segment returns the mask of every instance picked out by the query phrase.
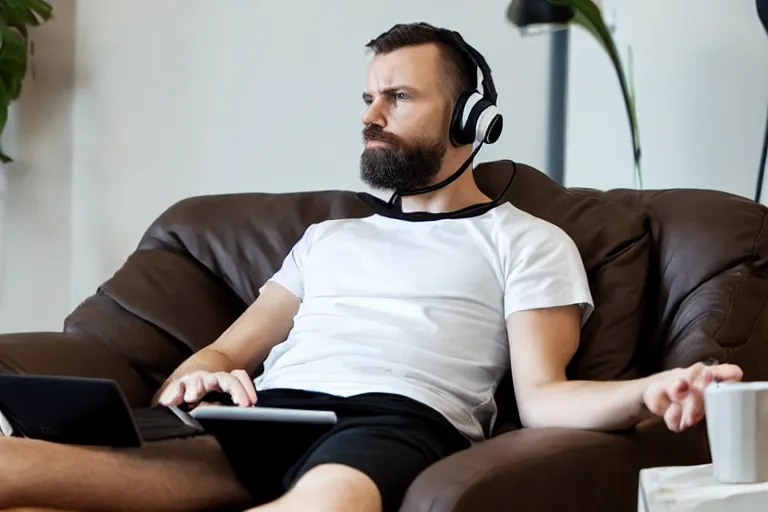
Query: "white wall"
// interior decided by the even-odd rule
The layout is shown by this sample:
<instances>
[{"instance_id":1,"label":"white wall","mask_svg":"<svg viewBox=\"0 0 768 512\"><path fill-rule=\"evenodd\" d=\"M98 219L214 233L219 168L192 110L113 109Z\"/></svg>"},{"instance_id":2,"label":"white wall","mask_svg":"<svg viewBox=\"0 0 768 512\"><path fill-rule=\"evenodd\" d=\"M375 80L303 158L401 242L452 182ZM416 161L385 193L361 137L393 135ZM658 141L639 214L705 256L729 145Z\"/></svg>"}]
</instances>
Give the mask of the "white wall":
<instances>
[{"instance_id":1,"label":"white wall","mask_svg":"<svg viewBox=\"0 0 768 512\"><path fill-rule=\"evenodd\" d=\"M363 43L398 21L424 20L460 30L487 58L493 68L506 121L502 141L482 151L480 159L513 158L543 168L545 162L548 38L522 38L503 18L508 0L487 0L470 8L467 2L436 0L374 2L366 0L285 0L278 2L191 0L54 0L56 20L36 31L35 75L27 78L23 99L16 104L2 143L18 161L9 166L0 257L0 332L61 328L62 317L113 273L130 253L148 224L172 202L193 194L246 191L278 191L360 187L356 162L360 151L360 96L367 59ZM617 39L624 55L629 42L634 48L646 188L706 186L752 197L768 98L768 41L756 18L753 0L612 0L619 10ZM604 188L634 186L629 134L619 91L610 64L591 37L575 29L571 43L566 184Z\"/></svg>"},{"instance_id":2,"label":"white wall","mask_svg":"<svg viewBox=\"0 0 768 512\"><path fill-rule=\"evenodd\" d=\"M74 1L62 0L63 8L58 9L56 22L35 33L35 54L20 100L14 104L3 138L3 148L14 159L14 163L5 166L7 188L0 205L0 331L26 330L38 325L40 329L57 328L61 325L61 315L70 307L71 269L71 227L70 216L72 196L73 140L73 120L72 93L74 74L75 34Z\"/></svg>"},{"instance_id":3,"label":"white wall","mask_svg":"<svg viewBox=\"0 0 768 512\"><path fill-rule=\"evenodd\" d=\"M691 187L719 189L753 198L768 107L768 40L756 14L754 0L611 0L618 9L616 40L625 59L628 45L633 46L645 188ZM608 58L590 35L578 28L571 37L566 184L601 188L634 187L633 164L629 128L618 83Z\"/></svg>"},{"instance_id":4,"label":"white wall","mask_svg":"<svg viewBox=\"0 0 768 512\"><path fill-rule=\"evenodd\" d=\"M422 20L459 30L490 61L500 94L500 107L506 117L505 132L498 144L484 149L479 159L512 158L542 167L545 161L548 39L522 38L504 19L507 0L485 0L471 8L469 2L434 0L373 2L368 0L283 0L279 2L192 0L54 0L57 20L38 31L38 75L27 92L32 113L18 113L44 120L38 132L19 131L28 165L14 170L20 176L9 189L11 217L3 243L9 253L4 274L13 277L0 284L0 331L59 329L62 317L121 265L149 223L174 201L190 195L242 191L286 191L337 188L358 189L361 98L367 60L363 44L397 22ZM69 89L71 100L59 103L48 96ZM63 45L74 34L74 46Z\"/></svg>"}]
</instances>

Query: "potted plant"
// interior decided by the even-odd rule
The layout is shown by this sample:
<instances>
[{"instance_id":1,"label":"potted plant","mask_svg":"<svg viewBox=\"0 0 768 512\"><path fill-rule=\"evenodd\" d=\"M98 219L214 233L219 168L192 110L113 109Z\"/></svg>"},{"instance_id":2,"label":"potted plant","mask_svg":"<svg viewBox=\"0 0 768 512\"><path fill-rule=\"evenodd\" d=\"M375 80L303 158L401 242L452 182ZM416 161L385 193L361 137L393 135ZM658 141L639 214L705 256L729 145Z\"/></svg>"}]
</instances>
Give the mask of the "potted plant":
<instances>
[{"instance_id":1,"label":"potted plant","mask_svg":"<svg viewBox=\"0 0 768 512\"><path fill-rule=\"evenodd\" d=\"M52 18L52 7L47 0L0 0L0 136L3 132L7 121L10 104L21 96L22 82L27 72L30 49L29 27L38 26ZM13 160L0 148L0 162L7 163Z\"/></svg>"},{"instance_id":2,"label":"potted plant","mask_svg":"<svg viewBox=\"0 0 768 512\"><path fill-rule=\"evenodd\" d=\"M538 24L548 24L559 25L576 24L581 26L593 35L609 56L615 69L622 92L630 126L636 174L640 188L642 188L641 153L639 134L635 105L635 92L632 86L632 57L631 48L628 56L629 80L623 69L621 58L608 28L603 18L599 6L592 0L512 0L507 9L507 19L519 27Z\"/></svg>"}]
</instances>

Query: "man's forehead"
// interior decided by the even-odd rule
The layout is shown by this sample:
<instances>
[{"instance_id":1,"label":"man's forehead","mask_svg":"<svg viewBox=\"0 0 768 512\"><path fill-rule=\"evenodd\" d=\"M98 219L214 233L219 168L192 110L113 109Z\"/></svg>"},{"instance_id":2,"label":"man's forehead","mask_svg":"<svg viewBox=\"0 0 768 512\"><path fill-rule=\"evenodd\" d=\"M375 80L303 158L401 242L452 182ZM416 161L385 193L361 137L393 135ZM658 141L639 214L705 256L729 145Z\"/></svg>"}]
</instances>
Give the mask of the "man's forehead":
<instances>
[{"instance_id":1,"label":"man's forehead","mask_svg":"<svg viewBox=\"0 0 768 512\"><path fill-rule=\"evenodd\" d=\"M439 49L434 45L427 45L409 46L386 53L375 55L368 64L367 73L367 87L371 93L395 85L405 85L417 88L427 88L436 86L440 75L438 68L440 60Z\"/></svg>"}]
</instances>

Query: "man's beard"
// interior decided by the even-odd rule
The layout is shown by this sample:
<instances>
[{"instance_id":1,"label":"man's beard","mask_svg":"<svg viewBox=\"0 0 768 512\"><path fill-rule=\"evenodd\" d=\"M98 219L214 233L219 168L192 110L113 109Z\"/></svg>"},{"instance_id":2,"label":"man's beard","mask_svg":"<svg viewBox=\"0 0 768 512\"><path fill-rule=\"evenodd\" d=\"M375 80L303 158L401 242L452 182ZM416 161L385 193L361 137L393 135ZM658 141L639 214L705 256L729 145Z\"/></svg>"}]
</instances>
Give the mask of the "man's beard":
<instances>
[{"instance_id":1,"label":"man's beard","mask_svg":"<svg viewBox=\"0 0 768 512\"><path fill-rule=\"evenodd\" d=\"M390 147L365 148L361 156L360 163L361 179L374 189L379 190L408 191L430 185L439 172L446 152L446 144L425 139L415 139L410 144L391 134L386 133L377 125L369 125L363 131L364 142L373 141L383 141L389 143Z\"/></svg>"}]
</instances>

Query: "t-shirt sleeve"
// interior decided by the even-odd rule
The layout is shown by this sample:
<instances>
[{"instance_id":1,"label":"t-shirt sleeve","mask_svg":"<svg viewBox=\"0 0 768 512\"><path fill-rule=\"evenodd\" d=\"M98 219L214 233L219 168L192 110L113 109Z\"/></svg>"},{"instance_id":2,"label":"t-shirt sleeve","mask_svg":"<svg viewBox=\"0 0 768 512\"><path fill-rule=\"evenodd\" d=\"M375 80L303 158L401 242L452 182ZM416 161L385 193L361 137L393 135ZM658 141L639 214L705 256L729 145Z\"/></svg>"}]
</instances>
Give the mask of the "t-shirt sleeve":
<instances>
[{"instance_id":1,"label":"t-shirt sleeve","mask_svg":"<svg viewBox=\"0 0 768 512\"><path fill-rule=\"evenodd\" d=\"M582 312L582 327L595 308L582 258L573 240L559 227L549 224L543 224L540 228L524 237L510 243L510 253L506 259L504 301L505 318L517 311L572 305L579 305Z\"/></svg>"},{"instance_id":2,"label":"t-shirt sleeve","mask_svg":"<svg viewBox=\"0 0 768 512\"><path fill-rule=\"evenodd\" d=\"M304 278L306 261L311 247L314 229L314 225L310 225L305 231L301 238L297 241L283 261L282 265L274 275L268 280L278 284L299 298L304 298Z\"/></svg>"}]
</instances>

